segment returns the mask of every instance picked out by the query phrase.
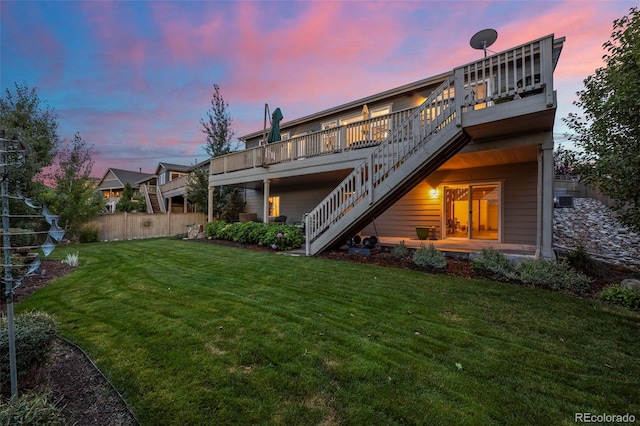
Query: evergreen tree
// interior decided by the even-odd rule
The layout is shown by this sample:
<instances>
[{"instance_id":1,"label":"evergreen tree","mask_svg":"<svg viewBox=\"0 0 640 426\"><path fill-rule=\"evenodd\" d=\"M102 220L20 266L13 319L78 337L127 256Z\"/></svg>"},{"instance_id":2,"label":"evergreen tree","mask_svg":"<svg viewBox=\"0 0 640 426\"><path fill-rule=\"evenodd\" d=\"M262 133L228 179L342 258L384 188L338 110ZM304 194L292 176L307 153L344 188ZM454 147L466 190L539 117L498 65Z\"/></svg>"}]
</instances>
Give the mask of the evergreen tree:
<instances>
[{"instance_id":1,"label":"evergreen tree","mask_svg":"<svg viewBox=\"0 0 640 426\"><path fill-rule=\"evenodd\" d=\"M196 205L197 211L206 213L208 210L208 176L206 169L198 168L194 169L188 183L187 190L187 196L190 202Z\"/></svg>"},{"instance_id":2,"label":"evergreen tree","mask_svg":"<svg viewBox=\"0 0 640 426\"><path fill-rule=\"evenodd\" d=\"M202 131L206 136L205 150L211 157L215 157L231 153L231 140L235 134L232 128L232 120L228 111L229 105L222 96L218 85L214 84L211 102L211 109L207 111L207 119L201 119ZM233 212L237 210L237 197L241 195L239 190L224 186L214 188L213 199L213 214L215 218L226 219L234 216ZM208 198L208 175L204 179L198 176L193 185L190 185L189 194L190 199L204 208L204 202L202 196L205 190ZM207 212L207 206L202 210ZM190 197L193 192L193 198Z\"/></svg>"},{"instance_id":3,"label":"evergreen tree","mask_svg":"<svg viewBox=\"0 0 640 426\"><path fill-rule=\"evenodd\" d=\"M141 212L145 211L144 206L145 201L143 197L139 194L135 192L130 183L127 182L124 187L122 194L119 200L116 205L116 212Z\"/></svg>"},{"instance_id":4,"label":"evergreen tree","mask_svg":"<svg viewBox=\"0 0 640 426\"><path fill-rule=\"evenodd\" d=\"M207 119L201 119L202 131L206 136L206 143L204 147L209 156L214 157L227 154L231 151L231 140L235 133L232 128L232 120L228 110L229 105L222 96L218 85L213 85L214 90L212 95L211 104L211 109L207 111Z\"/></svg>"}]
</instances>

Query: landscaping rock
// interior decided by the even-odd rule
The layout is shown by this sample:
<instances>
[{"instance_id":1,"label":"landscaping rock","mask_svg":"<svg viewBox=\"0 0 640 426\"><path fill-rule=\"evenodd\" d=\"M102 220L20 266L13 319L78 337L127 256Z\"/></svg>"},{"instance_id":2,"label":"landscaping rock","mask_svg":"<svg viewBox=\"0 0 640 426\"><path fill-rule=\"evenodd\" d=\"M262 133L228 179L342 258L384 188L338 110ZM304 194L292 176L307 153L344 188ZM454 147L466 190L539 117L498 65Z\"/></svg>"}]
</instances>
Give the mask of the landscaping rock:
<instances>
[{"instance_id":1,"label":"landscaping rock","mask_svg":"<svg viewBox=\"0 0 640 426\"><path fill-rule=\"evenodd\" d=\"M635 289L640 290L640 279L635 279L629 278L621 281L620 285L625 288L631 289Z\"/></svg>"},{"instance_id":2,"label":"landscaping rock","mask_svg":"<svg viewBox=\"0 0 640 426\"><path fill-rule=\"evenodd\" d=\"M596 259L615 265L622 265L634 270L640 270L640 236L635 232L631 232L628 228L621 224L612 210L597 200L588 198L574 198L574 208L554 208L554 247L565 250L572 250L581 245Z\"/></svg>"}]
</instances>

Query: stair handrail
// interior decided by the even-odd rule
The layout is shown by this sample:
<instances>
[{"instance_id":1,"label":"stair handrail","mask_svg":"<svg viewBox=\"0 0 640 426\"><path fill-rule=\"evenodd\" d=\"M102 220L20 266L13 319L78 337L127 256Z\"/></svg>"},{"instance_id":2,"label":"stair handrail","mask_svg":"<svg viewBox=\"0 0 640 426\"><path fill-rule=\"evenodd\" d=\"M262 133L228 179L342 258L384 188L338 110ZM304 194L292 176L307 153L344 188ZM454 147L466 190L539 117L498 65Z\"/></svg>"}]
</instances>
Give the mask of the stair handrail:
<instances>
[{"instance_id":1,"label":"stair handrail","mask_svg":"<svg viewBox=\"0 0 640 426\"><path fill-rule=\"evenodd\" d=\"M373 190L385 180L411 155L426 144L438 132L453 122L459 125L460 112L455 102L455 74L452 74L396 129L392 129L385 139L371 152L370 156L359 165L323 200L306 216L305 228L308 254L310 244L356 205L364 201L373 202Z\"/></svg>"},{"instance_id":2,"label":"stair handrail","mask_svg":"<svg viewBox=\"0 0 640 426\"><path fill-rule=\"evenodd\" d=\"M150 195L147 188L147 184L146 183L140 185L140 191L143 196L144 196L146 204L147 213L153 213L153 209L150 198Z\"/></svg>"}]
</instances>

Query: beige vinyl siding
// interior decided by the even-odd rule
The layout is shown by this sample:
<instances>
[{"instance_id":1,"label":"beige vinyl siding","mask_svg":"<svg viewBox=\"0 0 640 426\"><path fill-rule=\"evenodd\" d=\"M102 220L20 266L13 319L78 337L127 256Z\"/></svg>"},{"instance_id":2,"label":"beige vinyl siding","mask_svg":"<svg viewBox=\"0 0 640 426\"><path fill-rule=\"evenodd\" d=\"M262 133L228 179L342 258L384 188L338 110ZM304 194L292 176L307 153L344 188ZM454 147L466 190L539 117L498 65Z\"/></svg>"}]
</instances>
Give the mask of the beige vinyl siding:
<instances>
[{"instance_id":1,"label":"beige vinyl siding","mask_svg":"<svg viewBox=\"0 0 640 426\"><path fill-rule=\"evenodd\" d=\"M503 242L518 244L536 244L537 198L537 162L515 164L510 166L504 166L509 169L505 173L503 220Z\"/></svg>"},{"instance_id":2,"label":"beige vinyl siding","mask_svg":"<svg viewBox=\"0 0 640 426\"><path fill-rule=\"evenodd\" d=\"M397 237L416 238L415 226L436 226L439 236L441 223L440 218L441 213L440 200L431 198L429 194L430 187L426 182L422 182L376 219L362 231L362 235L381 235L393 237Z\"/></svg>"},{"instance_id":3,"label":"beige vinyl siding","mask_svg":"<svg viewBox=\"0 0 640 426\"><path fill-rule=\"evenodd\" d=\"M375 235L412 239L416 238L415 226L436 226L438 238L442 238L441 207L442 185L490 182L502 182L502 243L536 244L536 224L537 164L532 162L508 165L436 172L422 182L379 217L375 219L375 228L372 223L362 230L362 235ZM437 199L433 199L430 191L433 187L438 189Z\"/></svg>"},{"instance_id":4,"label":"beige vinyl siding","mask_svg":"<svg viewBox=\"0 0 640 426\"><path fill-rule=\"evenodd\" d=\"M275 197L280 197L280 214L287 216L287 224L294 224L294 222L301 222L303 215L310 211L320 203L335 187L339 182L332 183L326 183L309 186L304 188L278 187L272 186L270 190L270 196ZM263 212L263 192L255 190L246 190L246 204L245 211L248 213L257 213L259 219L262 220Z\"/></svg>"},{"instance_id":5,"label":"beige vinyl siding","mask_svg":"<svg viewBox=\"0 0 640 426\"><path fill-rule=\"evenodd\" d=\"M245 213L256 213L259 219L262 220L263 210L263 192L252 189L245 189Z\"/></svg>"}]
</instances>

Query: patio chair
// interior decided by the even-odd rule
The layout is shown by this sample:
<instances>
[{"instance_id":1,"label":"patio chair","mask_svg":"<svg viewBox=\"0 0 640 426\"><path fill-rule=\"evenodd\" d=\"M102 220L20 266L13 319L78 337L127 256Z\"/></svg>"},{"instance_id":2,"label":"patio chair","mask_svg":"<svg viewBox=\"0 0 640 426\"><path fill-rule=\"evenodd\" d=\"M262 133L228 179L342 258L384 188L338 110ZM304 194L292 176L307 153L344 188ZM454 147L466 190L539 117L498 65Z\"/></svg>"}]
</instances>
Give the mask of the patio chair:
<instances>
[{"instance_id":1,"label":"patio chair","mask_svg":"<svg viewBox=\"0 0 640 426\"><path fill-rule=\"evenodd\" d=\"M287 216L283 215L279 215L281 216L277 216L274 220L275 223L281 223L286 224Z\"/></svg>"}]
</instances>

